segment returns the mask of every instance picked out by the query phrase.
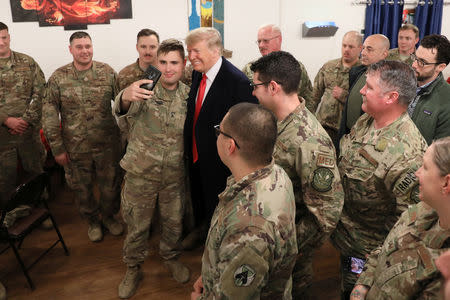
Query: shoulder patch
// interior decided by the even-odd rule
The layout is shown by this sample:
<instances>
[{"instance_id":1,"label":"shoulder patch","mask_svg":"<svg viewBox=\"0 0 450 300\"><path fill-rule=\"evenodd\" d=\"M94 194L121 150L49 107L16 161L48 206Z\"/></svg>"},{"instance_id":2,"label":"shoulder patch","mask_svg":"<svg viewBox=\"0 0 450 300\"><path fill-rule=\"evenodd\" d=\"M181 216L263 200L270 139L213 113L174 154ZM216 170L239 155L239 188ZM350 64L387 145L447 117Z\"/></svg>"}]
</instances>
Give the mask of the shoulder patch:
<instances>
[{"instance_id":1,"label":"shoulder patch","mask_svg":"<svg viewBox=\"0 0 450 300\"><path fill-rule=\"evenodd\" d=\"M328 168L322 167L315 169L311 184L313 188L317 191L322 192L326 192L330 190L331 190L334 177L334 175L332 171Z\"/></svg>"},{"instance_id":2,"label":"shoulder patch","mask_svg":"<svg viewBox=\"0 0 450 300\"><path fill-rule=\"evenodd\" d=\"M256 274L254 270L249 266L244 264L239 267L238 267L234 273L234 281L236 286L239 287L248 286L252 283L254 279Z\"/></svg>"},{"instance_id":3,"label":"shoulder patch","mask_svg":"<svg viewBox=\"0 0 450 300\"><path fill-rule=\"evenodd\" d=\"M316 165L317 167L334 168L335 166L335 160L333 156L328 154L318 152L316 160Z\"/></svg>"},{"instance_id":4,"label":"shoulder patch","mask_svg":"<svg viewBox=\"0 0 450 300\"><path fill-rule=\"evenodd\" d=\"M378 152L383 152L386 148L388 144L388 141L384 138L380 138L377 142L375 146L375 150L380 151Z\"/></svg>"}]
</instances>

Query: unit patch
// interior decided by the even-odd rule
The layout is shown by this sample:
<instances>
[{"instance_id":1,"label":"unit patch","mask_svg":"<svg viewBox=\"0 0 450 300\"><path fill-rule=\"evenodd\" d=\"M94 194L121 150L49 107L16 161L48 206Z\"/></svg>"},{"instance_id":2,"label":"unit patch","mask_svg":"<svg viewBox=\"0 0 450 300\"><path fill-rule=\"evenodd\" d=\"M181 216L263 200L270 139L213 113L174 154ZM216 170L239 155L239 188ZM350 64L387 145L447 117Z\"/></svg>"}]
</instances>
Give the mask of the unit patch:
<instances>
[{"instance_id":1,"label":"unit patch","mask_svg":"<svg viewBox=\"0 0 450 300\"><path fill-rule=\"evenodd\" d=\"M326 192L330 190L331 190L334 177L334 175L330 169L323 167L322 167L315 169L312 181L312 187L316 190L320 192Z\"/></svg>"},{"instance_id":2,"label":"unit patch","mask_svg":"<svg viewBox=\"0 0 450 300\"><path fill-rule=\"evenodd\" d=\"M243 265L236 269L236 270L234 274L234 281L236 286L241 287L249 286L253 281L255 277L256 273L255 272L250 266L246 265Z\"/></svg>"}]
</instances>

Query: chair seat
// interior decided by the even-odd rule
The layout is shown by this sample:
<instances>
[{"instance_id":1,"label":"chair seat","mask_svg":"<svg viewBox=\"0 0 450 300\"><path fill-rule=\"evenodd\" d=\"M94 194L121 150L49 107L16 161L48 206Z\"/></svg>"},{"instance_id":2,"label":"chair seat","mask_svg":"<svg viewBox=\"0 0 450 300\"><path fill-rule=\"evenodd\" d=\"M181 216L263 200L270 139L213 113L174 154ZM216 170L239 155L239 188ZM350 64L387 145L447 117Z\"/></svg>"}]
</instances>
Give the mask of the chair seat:
<instances>
[{"instance_id":1,"label":"chair seat","mask_svg":"<svg viewBox=\"0 0 450 300\"><path fill-rule=\"evenodd\" d=\"M31 214L25 217L17 219L12 227L8 228L8 232L10 236L10 238L15 239L20 239L33 229L35 228L35 224L39 225L41 221L45 219L49 216L49 211L45 208L39 208L41 207L32 209Z\"/></svg>"}]
</instances>

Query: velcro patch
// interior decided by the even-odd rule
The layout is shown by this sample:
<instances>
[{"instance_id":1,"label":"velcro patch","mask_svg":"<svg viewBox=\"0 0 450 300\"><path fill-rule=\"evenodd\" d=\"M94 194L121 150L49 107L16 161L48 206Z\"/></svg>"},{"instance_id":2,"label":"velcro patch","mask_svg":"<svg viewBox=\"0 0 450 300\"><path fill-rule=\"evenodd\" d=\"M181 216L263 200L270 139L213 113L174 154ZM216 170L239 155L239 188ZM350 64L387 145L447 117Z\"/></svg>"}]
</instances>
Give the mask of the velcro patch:
<instances>
[{"instance_id":1,"label":"velcro patch","mask_svg":"<svg viewBox=\"0 0 450 300\"><path fill-rule=\"evenodd\" d=\"M254 270L249 266L245 264L237 268L235 272L234 273L234 281L236 286L239 287L248 286L252 283L254 279L256 274Z\"/></svg>"},{"instance_id":2,"label":"velcro patch","mask_svg":"<svg viewBox=\"0 0 450 300\"><path fill-rule=\"evenodd\" d=\"M330 190L331 190L334 177L333 173L330 169L322 167L321 168L317 168L314 172L313 178L311 184L313 188L317 191L322 192L326 192Z\"/></svg>"},{"instance_id":3,"label":"velcro patch","mask_svg":"<svg viewBox=\"0 0 450 300\"><path fill-rule=\"evenodd\" d=\"M335 160L333 156L328 154L320 153L317 154L316 165L317 167L334 168L335 166Z\"/></svg>"},{"instance_id":4,"label":"velcro patch","mask_svg":"<svg viewBox=\"0 0 450 300\"><path fill-rule=\"evenodd\" d=\"M415 175L415 171L414 171L410 169L399 179L398 179L395 185L394 189L401 194L404 194L409 191L410 188L416 183L417 179Z\"/></svg>"}]
</instances>

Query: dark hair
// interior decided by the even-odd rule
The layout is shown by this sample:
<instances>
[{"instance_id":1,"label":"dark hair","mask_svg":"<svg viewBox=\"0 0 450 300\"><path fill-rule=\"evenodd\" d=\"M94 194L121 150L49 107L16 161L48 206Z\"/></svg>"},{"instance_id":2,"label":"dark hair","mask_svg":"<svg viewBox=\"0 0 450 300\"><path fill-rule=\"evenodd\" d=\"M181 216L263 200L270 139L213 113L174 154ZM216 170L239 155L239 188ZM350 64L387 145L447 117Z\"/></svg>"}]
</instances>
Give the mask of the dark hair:
<instances>
[{"instance_id":1,"label":"dark hair","mask_svg":"<svg viewBox=\"0 0 450 300\"><path fill-rule=\"evenodd\" d=\"M155 35L157 39L157 40L159 44L159 36L157 32L151 29L149 29L145 28L145 29L140 30L137 35L137 41L138 41L140 37L144 36L148 36Z\"/></svg>"},{"instance_id":2,"label":"dark hair","mask_svg":"<svg viewBox=\"0 0 450 300\"><path fill-rule=\"evenodd\" d=\"M373 64L368 67L368 73L378 73L380 77L379 83L384 91L392 91L394 90L398 92L399 96L398 100L400 104L408 105L412 99L416 96L417 80L413 69L408 65L402 62L396 61L390 61L382 60L378 62Z\"/></svg>"},{"instance_id":3,"label":"dark hair","mask_svg":"<svg viewBox=\"0 0 450 300\"><path fill-rule=\"evenodd\" d=\"M263 56L256 61L252 63L250 69L254 72L259 72L259 80L265 82L274 81L281 85L283 91L287 94L297 93L298 88L301 76L301 70L298 62L290 53L283 51L276 51L264 56Z\"/></svg>"},{"instance_id":4,"label":"dark hair","mask_svg":"<svg viewBox=\"0 0 450 300\"><path fill-rule=\"evenodd\" d=\"M9 31L8 27L5 23L1 22L0 23L0 30L5 30Z\"/></svg>"},{"instance_id":5,"label":"dark hair","mask_svg":"<svg viewBox=\"0 0 450 300\"><path fill-rule=\"evenodd\" d=\"M185 57L185 55L183 43L178 40L174 39L166 39L160 44L158 49L157 52L157 57L161 54L166 54L169 52L173 51L177 51L180 55L183 61Z\"/></svg>"},{"instance_id":6,"label":"dark hair","mask_svg":"<svg viewBox=\"0 0 450 300\"><path fill-rule=\"evenodd\" d=\"M432 49L437 49L436 61L440 63L444 63L448 65L450 61L450 43L448 39L443 35L432 34L432 35L425 36L420 43L420 44L423 48Z\"/></svg>"},{"instance_id":7,"label":"dark hair","mask_svg":"<svg viewBox=\"0 0 450 300\"><path fill-rule=\"evenodd\" d=\"M78 31L76 32L75 32L70 36L69 41L71 44L74 39L86 38L90 38L88 39L92 40L90 36L87 32L82 31Z\"/></svg>"},{"instance_id":8,"label":"dark hair","mask_svg":"<svg viewBox=\"0 0 450 300\"><path fill-rule=\"evenodd\" d=\"M239 152L242 158L252 166L268 165L271 161L275 143L277 136L277 121L273 113L260 105L244 102L231 107L224 122L222 124L223 130L232 136L236 140L240 147Z\"/></svg>"}]
</instances>

